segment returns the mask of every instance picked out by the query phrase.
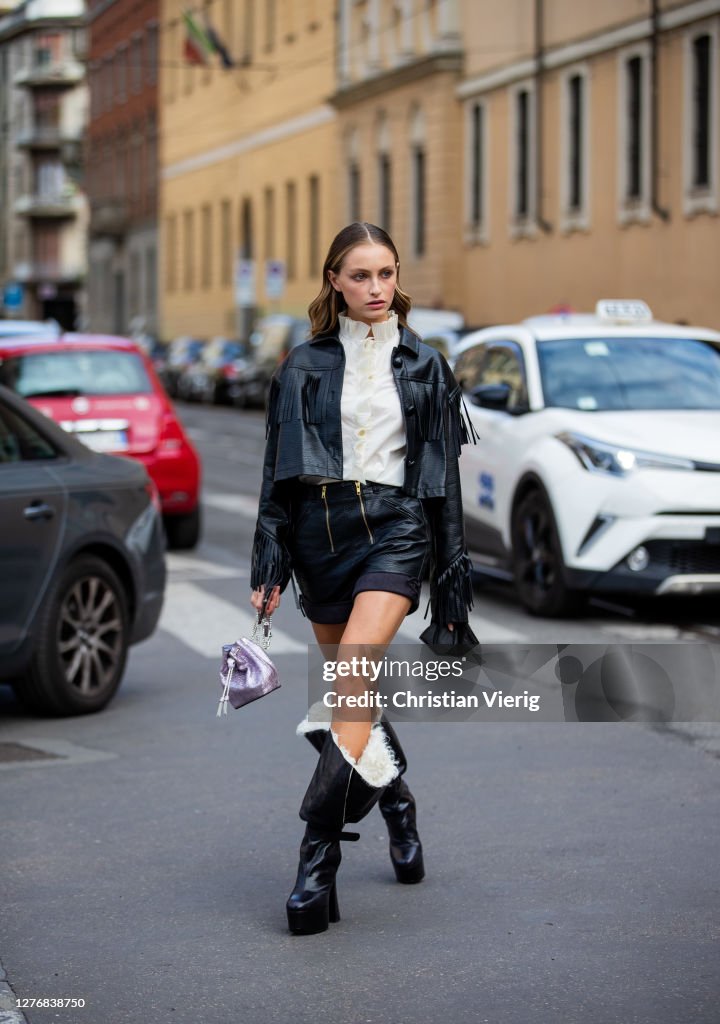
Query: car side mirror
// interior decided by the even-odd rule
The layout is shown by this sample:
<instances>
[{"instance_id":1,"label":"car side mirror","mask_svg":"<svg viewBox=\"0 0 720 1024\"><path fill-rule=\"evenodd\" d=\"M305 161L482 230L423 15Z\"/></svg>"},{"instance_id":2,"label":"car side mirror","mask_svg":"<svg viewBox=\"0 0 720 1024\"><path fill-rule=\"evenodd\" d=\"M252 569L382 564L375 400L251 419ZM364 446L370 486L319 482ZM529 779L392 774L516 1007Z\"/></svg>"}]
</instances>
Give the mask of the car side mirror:
<instances>
[{"instance_id":1,"label":"car side mirror","mask_svg":"<svg viewBox=\"0 0 720 1024\"><path fill-rule=\"evenodd\" d=\"M511 394L511 386L504 382L494 384L486 384L477 386L472 389L469 394L470 402L479 407L502 411L506 410Z\"/></svg>"}]
</instances>

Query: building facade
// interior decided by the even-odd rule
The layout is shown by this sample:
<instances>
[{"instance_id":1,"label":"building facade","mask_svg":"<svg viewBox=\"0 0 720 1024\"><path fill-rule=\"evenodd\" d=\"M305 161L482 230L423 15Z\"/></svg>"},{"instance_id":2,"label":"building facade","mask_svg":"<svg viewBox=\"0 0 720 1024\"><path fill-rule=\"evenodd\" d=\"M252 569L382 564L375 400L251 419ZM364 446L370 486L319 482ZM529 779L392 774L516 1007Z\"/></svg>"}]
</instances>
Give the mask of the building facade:
<instances>
[{"instance_id":1,"label":"building facade","mask_svg":"<svg viewBox=\"0 0 720 1024\"><path fill-rule=\"evenodd\" d=\"M255 315L276 311L303 314L317 288L325 248L335 225L337 158L335 143L335 111L328 100L335 88L335 24L333 0L249 0L243 3L217 0L189 12L204 34L208 26L222 43L226 60L216 51L206 52L199 64L197 36L188 56L190 38L182 0L161 0L160 168L161 246L160 288L162 336L247 335Z\"/></svg>"},{"instance_id":2,"label":"building facade","mask_svg":"<svg viewBox=\"0 0 720 1024\"><path fill-rule=\"evenodd\" d=\"M91 0L88 6L90 113L88 132L88 160L87 189L90 206L89 245L89 325L94 331L123 334L156 335L158 327L158 236L158 125L157 121L159 12L157 0Z\"/></svg>"},{"instance_id":3,"label":"building facade","mask_svg":"<svg viewBox=\"0 0 720 1024\"><path fill-rule=\"evenodd\" d=\"M636 297L646 300L658 318L720 327L720 311L715 280L720 251L718 162L720 157L720 3L710 0L607 0L603 5L584 0L486 0L463 5L462 33L466 44L465 75L456 93L463 110L463 213L456 243L462 247L463 309L469 322L505 322L560 306L590 311L600 297Z\"/></svg>"},{"instance_id":4,"label":"building facade","mask_svg":"<svg viewBox=\"0 0 720 1024\"><path fill-rule=\"evenodd\" d=\"M87 204L83 188L83 143L87 114L85 54L84 4L77 0L25 0L0 18L0 197L3 215L0 219L0 282L3 286L3 315L38 319L55 318L66 328L72 328L85 319L85 299Z\"/></svg>"},{"instance_id":5,"label":"building facade","mask_svg":"<svg viewBox=\"0 0 720 1024\"><path fill-rule=\"evenodd\" d=\"M456 96L463 65L460 0L398 0L389 4L377 0L340 0L338 7L337 72L333 103L338 111L337 138L340 162L335 211L338 225L360 219L380 224L390 233L400 252L400 281L416 305L455 308L463 304L462 247L459 243L462 132L461 109Z\"/></svg>"}]
</instances>

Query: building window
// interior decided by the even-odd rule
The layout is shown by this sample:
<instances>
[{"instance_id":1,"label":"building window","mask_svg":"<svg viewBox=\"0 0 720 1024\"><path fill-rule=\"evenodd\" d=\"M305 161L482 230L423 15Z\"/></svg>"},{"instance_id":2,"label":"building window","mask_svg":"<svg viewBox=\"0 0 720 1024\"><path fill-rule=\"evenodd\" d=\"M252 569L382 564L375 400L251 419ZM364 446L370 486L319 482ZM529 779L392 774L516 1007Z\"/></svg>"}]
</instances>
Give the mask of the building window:
<instances>
[{"instance_id":1,"label":"building window","mask_svg":"<svg viewBox=\"0 0 720 1024\"><path fill-rule=\"evenodd\" d=\"M413 204L413 239L412 243L413 253L416 257L422 257L425 253L426 188L426 156L424 146L417 145L412 148L412 174L413 180L412 184Z\"/></svg>"},{"instance_id":2,"label":"building window","mask_svg":"<svg viewBox=\"0 0 720 1024\"><path fill-rule=\"evenodd\" d=\"M294 182L286 182L286 189L287 244L286 263L288 280L294 280L297 275L297 213L296 186Z\"/></svg>"},{"instance_id":3,"label":"building window","mask_svg":"<svg viewBox=\"0 0 720 1024\"><path fill-rule=\"evenodd\" d=\"M309 258L308 265L309 274L314 276L320 273L320 180L316 174L309 177L308 210L309 216L308 233L309 247L308 254Z\"/></svg>"},{"instance_id":4,"label":"building window","mask_svg":"<svg viewBox=\"0 0 720 1024\"><path fill-rule=\"evenodd\" d=\"M133 38L131 46L131 89L134 94L138 94L141 90L142 86L143 54L143 39L141 34L137 34Z\"/></svg>"},{"instance_id":5,"label":"building window","mask_svg":"<svg viewBox=\"0 0 720 1024\"><path fill-rule=\"evenodd\" d=\"M212 281L212 210L210 204L206 204L202 207L201 214L201 248L202 254L201 277L201 286L206 289L211 287Z\"/></svg>"},{"instance_id":6,"label":"building window","mask_svg":"<svg viewBox=\"0 0 720 1024\"><path fill-rule=\"evenodd\" d=\"M146 40L145 51L146 55L145 78L148 85L155 85L157 81L158 59L158 26L157 22L149 22L146 27ZM174 85L173 87L173 96L174 94Z\"/></svg>"},{"instance_id":7,"label":"building window","mask_svg":"<svg viewBox=\"0 0 720 1024\"><path fill-rule=\"evenodd\" d=\"M530 210L530 162L531 158L530 137L530 93L526 90L519 90L516 96L516 145L515 214L520 219L528 218Z\"/></svg>"},{"instance_id":8,"label":"building window","mask_svg":"<svg viewBox=\"0 0 720 1024\"><path fill-rule=\"evenodd\" d=\"M190 210L186 210L183 214L183 238L184 242L183 279L183 286L185 290L190 291L194 288L194 268L195 246L195 232L194 211Z\"/></svg>"},{"instance_id":9,"label":"building window","mask_svg":"<svg viewBox=\"0 0 720 1024\"><path fill-rule=\"evenodd\" d=\"M694 188L704 188L710 186L710 139L711 135L710 112L711 72L711 38L707 33L693 39L692 52L692 87L693 91L692 116L693 139L692 156L692 184Z\"/></svg>"},{"instance_id":10,"label":"building window","mask_svg":"<svg viewBox=\"0 0 720 1024\"><path fill-rule=\"evenodd\" d=\"M391 232L392 208L392 164L391 160L392 140L387 115L383 112L378 119L377 134L377 170L378 200L378 222L387 232Z\"/></svg>"},{"instance_id":11,"label":"building window","mask_svg":"<svg viewBox=\"0 0 720 1024\"><path fill-rule=\"evenodd\" d=\"M163 48L165 65L162 78L165 85L165 94L168 102L174 101L177 95L179 69L181 58L179 38L179 24L177 20L168 22L167 29L163 34ZM157 36L157 27L155 31Z\"/></svg>"},{"instance_id":12,"label":"building window","mask_svg":"<svg viewBox=\"0 0 720 1024\"><path fill-rule=\"evenodd\" d=\"M703 211L714 212L718 211L717 179L718 116L717 81L718 52L720 44L720 28L716 20L705 27L697 27L686 36L684 169L685 183L684 208L686 215Z\"/></svg>"},{"instance_id":13,"label":"building window","mask_svg":"<svg viewBox=\"0 0 720 1024\"><path fill-rule=\"evenodd\" d=\"M510 212L511 218L510 231L511 237L532 236L536 230L535 220L536 206L535 100L533 88L528 84L520 84L511 93L511 181ZM567 124L567 115L561 121L566 146ZM567 171L562 175L563 187L567 191ZM567 89L562 89L562 104L567 102ZM567 197L563 197L563 204L567 209ZM563 162L567 167L567 157Z\"/></svg>"},{"instance_id":14,"label":"building window","mask_svg":"<svg viewBox=\"0 0 720 1024\"><path fill-rule=\"evenodd\" d=\"M231 201L226 199L222 201L220 209L221 253L221 284L226 287L232 284L233 253L232 248L232 212Z\"/></svg>"},{"instance_id":15,"label":"building window","mask_svg":"<svg viewBox=\"0 0 720 1024\"><path fill-rule=\"evenodd\" d=\"M145 257L145 284L146 292L145 313L146 317L149 321L154 322L157 300L157 259L155 247L151 246L146 250ZM152 329L152 323L146 323L146 328Z\"/></svg>"},{"instance_id":16,"label":"building window","mask_svg":"<svg viewBox=\"0 0 720 1024\"><path fill-rule=\"evenodd\" d=\"M265 50L270 52L273 48L275 43L276 29L276 0L265 0Z\"/></svg>"},{"instance_id":17,"label":"building window","mask_svg":"<svg viewBox=\"0 0 720 1024\"><path fill-rule=\"evenodd\" d=\"M485 240L487 221L487 112L485 104L478 102L473 102L467 107L466 124L467 151L466 155L466 240L472 242Z\"/></svg>"},{"instance_id":18,"label":"building window","mask_svg":"<svg viewBox=\"0 0 720 1024\"><path fill-rule=\"evenodd\" d=\"M643 62L641 56L635 56L628 61L626 67L627 113L626 130L627 134L626 149L626 185L625 194L627 200L639 200L642 194L643 160L642 133L644 106L642 66Z\"/></svg>"},{"instance_id":19,"label":"building window","mask_svg":"<svg viewBox=\"0 0 720 1024\"><path fill-rule=\"evenodd\" d=\"M563 176L561 192L561 225L564 230L588 229L589 168L588 149L589 95L587 69L570 69L564 77L561 145Z\"/></svg>"},{"instance_id":20,"label":"building window","mask_svg":"<svg viewBox=\"0 0 720 1024\"><path fill-rule=\"evenodd\" d=\"M243 64L248 64L252 62L254 25L253 26L254 0L245 0L243 23L242 60Z\"/></svg>"},{"instance_id":21,"label":"building window","mask_svg":"<svg viewBox=\"0 0 720 1024\"><path fill-rule=\"evenodd\" d=\"M650 66L649 45L640 44L619 54L618 73L618 118L619 132L618 155L618 218L620 223L638 222L645 223L651 219L650 202L650 151L651 133L649 97L650 93Z\"/></svg>"},{"instance_id":22,"label":"building window","mask_svg":"<svg viewBox=\"0 0 720 1024\"><path fill-rule=\"evenodd\" d=\"M240 228L240 242L241 258L248 260L253 258L254 254L254 240L252 210L252 204L250 199L246 197L242 201L241 205Z\"/></svg>"},{"instance_id":23,"label":"building window","mask_svg":"<svg viewBox=\"0 0 720 1024\"><path fill-rule=\"evenodd\" d=\"M360 220L361 197L361 172L358 164L353 161L348 165L348 208L350 221L356 221Z\"/></svg>"},{"instance_id":24,"label":"building window","mask_svg":"<svg viewBox=\"0 0 720 1024\"><path fill-rule=\"evenodd\" d=\"M114 61L115 75L115 102L120 103L124 103L127 97L127 77L128 49L127 45L121 45L115 53Z\"/></svg>"},{"instance_id":25,"label":"building window","mask_svg":"<svg viewBox=\"0 0 720 1024\"><path fill-rule=\"evenodd\" d=\"M360 221L361 197L361 172L358 164L353 161L348 165L348 208L350 221Z\"/></svg>"},{"instance_id":26,"label":"building window","mask_svg":"<svg viewBox=\"0 0 720 1024\"><path fill-rule=\"evenodd\" d=\"M568 81L568 140L569 144L568 161L568 210L577 212L583 205L583 135L584 131L583 114L583 78L579 75L572 75Z\"/></svg>"},{"instance_id":27,"label":"building window","mask_svg":"<svg viewBox=\"0 0 720 1024\"><path fill-rule=\"evenodd\" d=\"M410 126L410 225L411 253L416 258L424 257L426 246L426 217L427 213L426 192L426 135L425 118L422 110L417 106L411 113Z\"/></svg>"},{"instance_id":28,"label":"building window","mask_svg":"<svg viewBox=\"0 0 720 1024\"><path fill-rule=\"evenodd\" d=\"M177 285L177 219L175 213L166 217L166 290L169 294L175 292Z\"/></svg>"},{"instance_id":29,"label":"building window","mask_svg":"<svg viewBox=\"0 0 720 1024\"><path fill-rule=\"evenodd\" d=\"M275 253L275 196L273 187L266 187L264 191L264 251L266 260L274 259Z\"/></svg>"},{"instance_id":30,"label":"building window","mask_svg":"<svg viewBox=\"0 0 720 1024\"><path fill-rule=\"evenodd\" d=\"M379 153L378 158L378 189L379 193L378 200L379 223L389 234L391 230L391 209L392 205L391 174L391 159L388 153Z\"/></svg>"}]
</instances>

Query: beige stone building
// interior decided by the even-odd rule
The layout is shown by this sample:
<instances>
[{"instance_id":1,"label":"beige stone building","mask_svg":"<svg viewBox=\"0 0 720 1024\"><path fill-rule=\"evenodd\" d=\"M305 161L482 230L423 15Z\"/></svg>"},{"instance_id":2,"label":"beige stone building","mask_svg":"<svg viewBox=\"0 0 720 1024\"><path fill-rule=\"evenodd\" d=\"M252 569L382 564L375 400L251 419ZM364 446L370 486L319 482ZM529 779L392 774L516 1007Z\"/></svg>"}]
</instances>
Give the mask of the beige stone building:
<instances>
[{"instance_id":1,"label":"beige stone building","mask_svg":"<svg viewBox=\"0 0 720 1024\"><path fill-rule=\"evenodd\" d=\"M461 81L462 60L460 0L402 0L392 3L379 0L342 0L338 3L337 86L332 100L338 112L337 135L340 164L336 210L338 223L359 219L375 222L389 230L400 252L402 285L411 294L416 305L458 307L464 302L461 240L462 108L455 93Z\"/></svg>"},{"instance_id":2,"label":"beige stone building","mask_svg":"<svg viewBox=\"0 0 720 1024\"><path fill-rule=\"evenodd\" d=\"M316 290L325 248L334 228L336 181L335 112L328 100L335 88L335 35L334 4L329 0L278 0L274 2L219 0L195 7L195 19L202 28L209 23L225 46L235 66L224 68L216 53L209 56L206 66L192 66L185 57L185 0L162 0L160 106L161 335L166 338L188 333L202 338L245 331L256 313L278 311L304 314ZM268 260L273 262L269 272L282 294L267 291Z\"/></svg>"},{"instance_id":3,"label":"beige stone building","mask_svg":"<svg viewBox=\"0 0 720 1024\"><path fill-rule=\"evenodd\" d=\"M580 310L592 309L599 296L644 298L658 317L720 327L720 304L717 285L720 239L718 162L720 139L720 2L681 2L642 0L485 0L463 4L464 78L456 93L463 108L464 167L462 182L463 309L469 322L504 322L566 304Z\"/></svg>"}]
</instances>

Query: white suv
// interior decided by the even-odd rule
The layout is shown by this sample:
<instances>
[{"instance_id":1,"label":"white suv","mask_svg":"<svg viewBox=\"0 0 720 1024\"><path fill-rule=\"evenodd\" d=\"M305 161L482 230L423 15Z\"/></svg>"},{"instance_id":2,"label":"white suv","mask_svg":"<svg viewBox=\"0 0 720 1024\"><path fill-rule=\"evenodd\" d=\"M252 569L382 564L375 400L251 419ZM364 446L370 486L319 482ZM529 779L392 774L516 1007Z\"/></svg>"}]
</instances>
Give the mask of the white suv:
<instances>
[{"instance_id":1,"label":"white suv","mask_svg":"<svg viewBox=\"0 0 720 1024\"><path fill-rule=\"evenodd\" d=\"M644 302L602 300L593 315L550 315L479 331L464 340L455 359L455 375L462 386L468 413L481 440L476 446L465 446L460 460L467 539L477 569L514 581L521 601L529 612L550 617L565 614L589 591L672 594L720 590L720 332L654 321Z\"/></svg>"}]
</instances>

